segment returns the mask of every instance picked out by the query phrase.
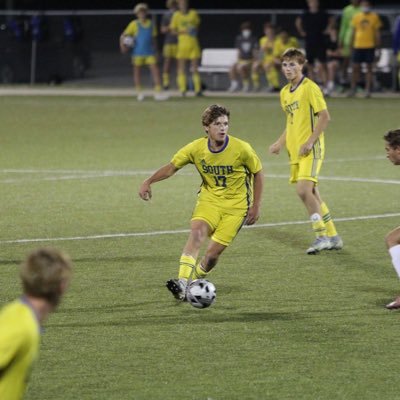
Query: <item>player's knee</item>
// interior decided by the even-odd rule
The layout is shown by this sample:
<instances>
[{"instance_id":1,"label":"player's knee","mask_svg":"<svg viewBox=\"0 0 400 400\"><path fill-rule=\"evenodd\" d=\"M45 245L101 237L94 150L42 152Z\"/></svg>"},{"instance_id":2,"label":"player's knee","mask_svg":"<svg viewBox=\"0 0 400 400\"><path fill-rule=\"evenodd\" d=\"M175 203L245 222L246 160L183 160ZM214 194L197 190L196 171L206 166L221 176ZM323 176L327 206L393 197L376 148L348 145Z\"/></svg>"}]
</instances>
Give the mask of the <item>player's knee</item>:
<instances>
[{"instance_id":1,"label":"player's knee","mask_svg":"<svg viewBox=\"0 0 400 400\"><path fill-rule=\"evenodd\" d=\"M204 230L200 228L192 228L191 233L192 240L198 245L200 245L203 243L207 236L206 232L204 232Z\"/></svg>"}]
</instances>

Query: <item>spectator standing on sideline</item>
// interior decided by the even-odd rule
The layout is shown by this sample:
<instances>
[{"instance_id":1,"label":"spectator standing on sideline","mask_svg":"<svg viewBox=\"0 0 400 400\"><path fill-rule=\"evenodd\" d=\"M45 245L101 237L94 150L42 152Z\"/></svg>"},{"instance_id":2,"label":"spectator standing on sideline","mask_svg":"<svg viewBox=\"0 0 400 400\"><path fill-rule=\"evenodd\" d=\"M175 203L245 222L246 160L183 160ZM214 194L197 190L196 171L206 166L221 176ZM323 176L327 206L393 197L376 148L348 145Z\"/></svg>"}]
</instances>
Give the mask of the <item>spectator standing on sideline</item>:
<instances>
[{"instance_id":1,"label":"spectator standing on sideline","mask_svg":"<svg viewBox=\"0 0 400 400\"><path fill-rule=\"evenodd\" d=\"M144 3L138 3L135 7L133 11L137 18L129 23L123 32L120 37L120 49L123 54L131 50L133 69L134 83L137 94L138 101L144 100L144 96L141 85L141 70L144 65L149 66L153 80L155 93L154 100L166 100L165 96L161 92L161 85L159 71L157 63L157 45L156 41L157 33L157 28L150 18L148 18L148 6Z\"/></svg>"},{"instance_id":2,"label":"spectator standing on sideline","mask_svg":"<svg viewBox=\"0 0 400 400\"><path fill-rule=\"evenodd\" d=\"M242 82L242 91L247 92L250 90L250 76L253 63L257 59L258 47L257 39L253 36L252 32L251 23L248 21L244 21L240 27L240 34L236 37L235 44L238 54L238 60L231 68L229 74L231 82L229 89L230 93L239 89L239 84L238 77L240 77Z\"/></svg>"},{"instance_id":3,"label":"spectator standing on sideline","mask_svg":"<svg viewBox=\"0 0 400 400\"><path fill-rule=\"evenodd\" d=\"M319 0L307 0L308 9L304 13L303 15L296 18L295 24L300 36L304 38L306 55L308 63L307 68L307 75L314 81L316 81L314 70L318 61L320 65L322 86L326 89L327 79L326 52L327 48L327 35L330 25L333 21L326 12L320 9Z\"/></svg>"},{"instance_id":4,"label":"spectator standing on sideline","mask_svg":"<svg viewBox=\"0 0 400 400\"><path fill-rule=\"evenodd\" d=\"M198 34L200 23L200 17L195 9L189 9L189 0L178 0L178 10L173 14L170 26L171 32L178 36L178 40L177 59L178 63L177 82L179 90L183 96L186 95L187 88L186 69L186 63L189 62L191 70L192 78L195 93L198 97L202 94L201 89L201 79L198 70L199 62L201 53L198 38Z\"/></svg>"},{"instance_id":5,"label":"spectator standing on sideline","mask_svg":"<svg viewBox=\"0 0 400 400\"><path fill-rule=\"evenodd\" d=\"M169 89L170 85L170 74L172 61L176 60L177 50L177 36L171 33L170 24L174 13L178 8L177 0L167 0L166 5L168 10L163 14L161 22L161 31L164 35L163 56L163 68L162 79L163 89L165 90Z\"/></svg>"},{"instance_id":6,"label":"spectator standing on sideline","mask_svg":"<svg viewBox=\"0 0 400 400\"><path fill-rule=\"evenodd\" d=\"M380 31L382 25L379 15L371 11L371 2L367 0L362 0L360 4L362 11L354 16L351 23L353 28L352 41L353 52L352 53L352 70L351 89L347 96L351 97L356 94L356 87L360 77L361 69L361 64L365 64L367 68L365 82L365 97L367 98L371 96L373 77L373 65L375 58L375 50L379 47L381 42Z\"/></svg>"},{"instance_id":7,"label":"spectator standing on sideline","mask_svg":"<svg viewBox=\"0 0 400 400\"><path fill-rule=\"evenodd\" d=\"M341 67L341 83L344 84L348 83L348 76L347 71L350 63L352 32L353 34L352 20L354 16L361 11L360 5L360 0L351 0L349 5L348 5L343 9L340 22L339 35L339 46L343 59Z\"/></svg>"},{"instance_id":8,"label":"spectator standing on sideline","mask_svg":"<svg viewBox=\"0 0 400 400\"><path fill-rule=\"evenodd\" d=\"M48 248L43 248L32 252L22 264L20 268L20 276L23 288L23 296L5 306L0 310L0 400L20 400L23 396L32 366L37 358L39 351L41 325L58 306L68 286L72 272L72 265L70 259L60 251Z\"/></svg>"},{"instance_id":9,"label":"spectator standing on sideline","mask_svg":"<svg viewBox=\"0 0 400 400\"><path fill-rule=\"evenodd\" d=\"M332 26L329 30L328 37L329 37L327 47L327 63L328 81L326 91L328 96L335 90L336 78L337 73L343 61L342 53L342 49L338 46L338 32L336 27Z\"/></svg>"}]
</instances>

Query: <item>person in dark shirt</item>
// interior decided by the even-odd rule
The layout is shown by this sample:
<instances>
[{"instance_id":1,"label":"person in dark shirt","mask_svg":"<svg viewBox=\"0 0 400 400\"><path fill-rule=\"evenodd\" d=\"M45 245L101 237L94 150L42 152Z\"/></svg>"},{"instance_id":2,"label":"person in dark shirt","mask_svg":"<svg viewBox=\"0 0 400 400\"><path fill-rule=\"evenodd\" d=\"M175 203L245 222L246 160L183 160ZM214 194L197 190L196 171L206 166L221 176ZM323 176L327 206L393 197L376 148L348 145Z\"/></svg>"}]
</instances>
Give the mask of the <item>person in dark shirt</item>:
<instances>
[{"instance_id":1,"label":"person in dark shirt","mask_svg":"<svg viewBox=\"0 0 400 400\"><path fill-rule=\"evenodd\" d=\"M241 33L236 37L235 46L238 52L238 61L231 67L230 74L231 83L229 89L230 92L237 91L239 88L238 76L242 81L242 90L246 92L250 90L250 84L249 82L252 65L257 58L258 44L257 38L253 36L250 22L247 21L242 23L240 27Z\"/></svg>"},{"instance_id":2,"label":"person in dark shirt","mask_svg":"<svg viewBox=\"0 0 400 400\"><path fill-rule=\"evenodd\" d=\"M304 11L303 15L296 18L295 24L299 34L303 39L304 37L306 55L308 63L307 73L311 80L318 80L315 76L314 70L315 70L317 61L319 62L321 75L320 79L322 82L324 88L326 88L327 82L327 67L326 63L327 51L327 34L331 24L333 24L333 19L324 11L320 9L319 0L307 0L308 9Z\"/></svg>"}]
</instances>

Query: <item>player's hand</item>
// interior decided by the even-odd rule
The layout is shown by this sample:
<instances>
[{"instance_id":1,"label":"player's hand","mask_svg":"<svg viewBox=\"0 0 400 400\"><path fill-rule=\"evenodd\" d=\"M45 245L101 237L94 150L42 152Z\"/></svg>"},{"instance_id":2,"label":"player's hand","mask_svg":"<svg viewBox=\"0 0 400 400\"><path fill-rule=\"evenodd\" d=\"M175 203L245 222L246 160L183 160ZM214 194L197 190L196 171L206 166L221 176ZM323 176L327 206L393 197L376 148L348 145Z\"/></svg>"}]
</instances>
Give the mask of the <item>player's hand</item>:
<instances>
[{"instance_id":1,"label":"player's hand","mask_svg":"<svg viewBox=\"0 0 400 400\"><path fill-rule=\"evenodd\" d=\"M259 208L258 206L253 205L253 206L249 208L245 223L245 225L253 225L259 218L260 213Z\"/></svg>"},{"instance_id":2,"label":"player's hand","mask_svg":"<svg viewBox=\"0 0 400 400\"><path fill-rule=\"evenodd\" d=\"M276 142L271 145L270 145L269 149L269 153L278 155L280 153L281 147L280 143L278 142Z\"/></svg>"},{"instance_id":3,"label":"player's hand","mask_svg":"<svg viewBox=\"0 0 400 400\"><path fill-rule=\"evenodd\" d=\"M150 184L148 184L145 180L140 187L139 192L140 193L138 193L141 199L147 201L151 199L152 198L152 194Z\"/></svg>"},{"instance_id":4,"label":"player's hand","mask_svg":"<svg viewBox=\"0 0 400 400\"><path fill-rule=\"evenodd\" d=\"M311 151L313 147L313 143L306 142L306 143L301 146L299 151L299 155L300 157L307 156Z\"/></svg>"}]
</instances>

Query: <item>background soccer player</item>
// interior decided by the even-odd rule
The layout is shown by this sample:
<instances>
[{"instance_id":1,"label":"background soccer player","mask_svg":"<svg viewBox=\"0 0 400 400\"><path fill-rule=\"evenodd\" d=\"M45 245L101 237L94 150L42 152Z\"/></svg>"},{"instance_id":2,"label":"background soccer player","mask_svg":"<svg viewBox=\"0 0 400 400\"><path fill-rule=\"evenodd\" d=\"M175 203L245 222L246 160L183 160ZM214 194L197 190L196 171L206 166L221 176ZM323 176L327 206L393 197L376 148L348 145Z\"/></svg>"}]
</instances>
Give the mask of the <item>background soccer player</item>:
<instances>
[{"instance_id":1,"label":"background soccer player","mask_svg":"<svg viewBox=\"0 0 400 400\"><path fill-rule=\"evenodd\" d=\"M38 249L30 254L22 265L20 271L20 275L23 287L23 297L5 306L0 313L0 400L16 400L22 398L32 365L37 357L39 349L40 334L41 324L51 312L55 310L67 288L71 276L72 268L71 262L66 255L55 249Z\"/></svg>"},{"instance_id":2,"label":"background soccer player","mask_svg":"<svg viewBox=\"0 0 400 400\"><path fill-rule=\"evenodd\" d=\"M188 0L178 0L178 4L179 10L174 13L170 25L171 31L178 35L178 42L177 57L178 65L177 80L178 88L182 95L186 94L187 87L186 70L186 63L189 61L192 75L192 79L196 95L201 95L201 79L198 70L199 62L201 53L198 38L198 32L200 24L200 18L196 10L188 8Z\"/></svg>"},{"instance_id":3,"label":"background soccer player","mask_svg":"<svg viewBox=\"0 0 400 400\"><path fill-rule=\"evenodd\" d=\"M385 145L385 149L387 154L387 158L395 165L400 165L400 129L392 130L388 132L384 135ZM400 279L400 226L399 226L388 234L385 238L388 250L392 260L392 263L395 269L397 274ZM386 305L386 308L391 309L396 309L400 308L400 295L394 301Z\"/></svg>"},{"instance_id":4,"label":"background soccer player","mask_svg":"<svg viewBox=\"0 0 400 400\"><path fill-rule=\"evenodd\" d=\"M323 95L319 87L314 82L303 75L303 68L306 62L304 54L300 50L293 48L285 51L282 56L282 71L289 83L280 92L281 105L287 117L286 128L278 140L269 147L269 151L273 154L278 154L285 144L289 154L291 173L290 182L296 184L296 191L308 211L316 237L316 239L307 250L307 254L314 254L325 249L339 249L343 248L343 243L337 232L326 203L321 199L317 186L319 173L324 157L325 148L323 132L329 124L330 116Z\"/></svg>"},{"instance_id":5,"label":"background soccer player","mask_svg":"<svg viewBox=\"0 0 400 400\"><path fill-rule=\"evenodd\" d=\"M179 150L168 164L160 168L151 176L143 182L139 190L139 195L144 200L151 199L151 184L170 177L187 164L194 164L201 176L202 182L196 206L192 215L190 234L181 256L178 279L172 279L167 282L167 287L177 299L184 300L187 281L204 278L216 264L220 255L233 240L239 231L243 224L252 225L258 220L263 186L263 175L261 162L255 152L249 144L228 134L230 112L222 106L216 105L210 105L202 115L202 124L207 135L190 143ZM199 263L197 259L201 248L208 236L210 239L204 256Z\"/></svg>"},{"instance_id":6,"label":"background soccer player","mask_svg":"<svg viewBox=\"0 0 400 400\"><path fill-rule=\"evenodd\" d=\"M123 32L120 37L120 49L123 54L130 50L132 55L133 73L135 88L137 92L137 98L140 102L145 98L142 92L141 81L141 70L143 66L147 65L151 72L155 91L154 100L166 100L166 96L161 93L161 83L158 65L157 64L157 44L156 40L157 36L157 28L150 18L148 18L148 6L144 3L138 3L135 7L133 11L137 18L129 23ZM134 44L131 48L126 45L125 36L130 36L134 38Z\"/></svg>"}]
</instances>

